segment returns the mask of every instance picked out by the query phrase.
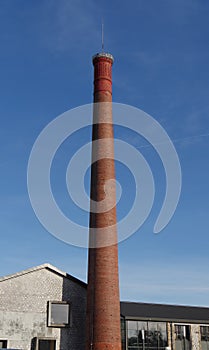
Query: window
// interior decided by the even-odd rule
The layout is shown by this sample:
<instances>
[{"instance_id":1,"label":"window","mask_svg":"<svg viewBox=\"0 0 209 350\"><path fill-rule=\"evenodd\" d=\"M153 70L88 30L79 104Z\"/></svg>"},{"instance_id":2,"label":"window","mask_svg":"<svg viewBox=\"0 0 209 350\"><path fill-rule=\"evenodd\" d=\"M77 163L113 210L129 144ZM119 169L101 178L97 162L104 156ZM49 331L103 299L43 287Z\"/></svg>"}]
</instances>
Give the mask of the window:
<instances>
[{"instance_id":1,"label":"window","mask_svg":"<svg viewBox=\"0 0 209 350\"><path fill-rule=\"evenodd\" d=\"M200 326L201 340L204 341L209 341L209 326Z\"/></svg>"},{"instance_id":2,"label":"window","mask_svg":"<svg viewBox=\"0 0 209 350\"><path fill-rule=\"evenodd\" d=\"M149 349L164 349L167 345L167 336L166 323L164 322L148 322L148 326L147 339Z\"/></svg>"},{"instance_id":3,"label":"window","mask_svg":"<svg viewBox=\"0 0 209 350\"><path fill-rule=\"evenodd\" d=\"M128 345L128 350L147 350L145 349L154 350L164 350L167 345L167 337L166 322L157 322L135 321L127 321Z\"/></svg>"},{"instance_id":4,"label":"window","mask_svg":"<svg viewBox=\"0 0 209 350\"><path fill-rule=\"evenodd\" d=\"M52 339L37 339L37 350L56 350L56 340Z\"/></svg>"},{"instance_id":5,"label":"window","mask_svg":"<svg viewBox=\"0 0 209 350\"><path fill-rule=\"evenodd\" d=\"M65 327L70 325L70 306L68 303L64 302L49 302L48 305L48 322L47 322L49 327Z\"/></svg>"},{"instance_id":6,"label":"window","mask_svg":"<svg viewBox=\"0 0 209 350\"><path fill-rule=\"evenodd\" d=\"M201 349L204 350L208 350L209 348L209 326L200 326L201 340Z\"/></svg>"},{"instance_id":7,"label":"window","mask_svg":"<svg viewBox=\"0 0 209 350\"><path fill-rule=\"evenodd\" d=\"M0 338L0 348L7 348L7 340L1 340Z\"/></svg>"},{"instance_id":8,"label":"window","mask_svg":"<svg viewBox=\"0 0 209 350\"><path fill-rule=\"evenodd\" d=\"M178 340L182 340L184 337L184 327L181 325L175 325L175 339Z\"/></svg>"},{"instance_id":9,"label":"window","mask_svg":"<svg viewBox=\"0 0 209 350\"><path fill-rule=\"evenodd\" d=\"M190 340L190 329L189 325L175 325L175 339L177 340L181 340L185 338L185 339Z\"/></svg>"}]
</instances>

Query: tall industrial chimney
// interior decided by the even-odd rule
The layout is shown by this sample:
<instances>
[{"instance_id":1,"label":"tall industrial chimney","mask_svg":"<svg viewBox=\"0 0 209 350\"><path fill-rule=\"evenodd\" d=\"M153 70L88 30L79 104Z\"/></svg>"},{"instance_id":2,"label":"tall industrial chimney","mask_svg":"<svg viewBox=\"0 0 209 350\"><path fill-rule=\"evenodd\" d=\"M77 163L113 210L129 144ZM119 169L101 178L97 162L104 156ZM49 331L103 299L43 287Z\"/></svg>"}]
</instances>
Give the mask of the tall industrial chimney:
<instances>
[{"instance_id":1,"label":"tall industrial chimney","mask_svg":"<svg viewBox=\"0 0 209 350\"><path fill-rule=\"evenodd\" d=\"M115 177L114 156L114 141L112 117L112 73L113 55L103 52L93 56L94 74L94 102L92 146L91 189L90 225L89 234L88 282L87 297L87 329L86 350L121 350L120 322L120 308L119 289L118 266L118 254L117 233Z\"/></svg>"}]
</instances>

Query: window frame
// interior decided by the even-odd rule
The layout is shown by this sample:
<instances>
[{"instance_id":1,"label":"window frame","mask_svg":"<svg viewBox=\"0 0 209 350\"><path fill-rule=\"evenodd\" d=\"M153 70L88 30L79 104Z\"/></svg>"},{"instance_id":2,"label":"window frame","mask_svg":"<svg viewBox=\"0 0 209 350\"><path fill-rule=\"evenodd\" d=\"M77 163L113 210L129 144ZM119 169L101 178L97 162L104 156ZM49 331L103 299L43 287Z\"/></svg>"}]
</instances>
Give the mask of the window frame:
<instances>
[{"instance_id":1,"label":"window frame","mask_svg":"<svg viewBox=\"0 0 209 350\"><path fill-rule=\"evenodd\" d=\"M201 341L204 341L209 342L209 325L207 324L200 324L200 337ZM206 331L203 335L202 330L203 328L206 328L207 332Z\"/></svg>"},{"instance_id":2,"label":"window frame","mask_svg":"<svg viewBox=\"0 0 209 350\"><path fill-rule=\"evenodd\" d=\"M149 349L154 349L164 350L168 345L168 337L167 322L159 320L150 320L139 318L130 319L132 318L126 318L126 343L127 349L136 350L140 348ZM154 337L156 342L157 343L155 347L152 347L152 338Z\"/></svg>"},{"instance_id":3,"label":"window frame","mask_svg":"<svg viewBox=\"0 0 209 350\"><path fill-rule=\"evenodd\" d=\"M47 306L47 327L54 328L66 328L71 327L72 320L71 315L71 303L70 303L66 301L56 301L52 300L54 301L48 301ZM51 323L51 308L53 304L56 304L65 305L69 307L68 318L68 323L62 323L58 324L54 323Z\"/></svg>"},{"instance_id":4,"label":"window frame","mask_svg":"<svg viewBox=\"0 0 209 350\"><path fill-rule=\"evenodd\" d=\"M37 337L36 336L35 341L36 339L35 350L39 350L39 343L40 339L42 341L54 341L55 343L55 350L57 350L57 339L52 337Z\"/></svg>"},{"instance_id":5,"label":"window frame","mask_svg":"<svg viewBox=\"0 0 209 350\"><path fill-rule=\"evenodd\" d=\"M184 339L190 342L191 342L191 324L187 323L174 323L174 331L175 341L178 340L184 340ZM179 331L180 326L181 328L181 332L176 332L177 326Z\"/></svg>"}]
</instances>

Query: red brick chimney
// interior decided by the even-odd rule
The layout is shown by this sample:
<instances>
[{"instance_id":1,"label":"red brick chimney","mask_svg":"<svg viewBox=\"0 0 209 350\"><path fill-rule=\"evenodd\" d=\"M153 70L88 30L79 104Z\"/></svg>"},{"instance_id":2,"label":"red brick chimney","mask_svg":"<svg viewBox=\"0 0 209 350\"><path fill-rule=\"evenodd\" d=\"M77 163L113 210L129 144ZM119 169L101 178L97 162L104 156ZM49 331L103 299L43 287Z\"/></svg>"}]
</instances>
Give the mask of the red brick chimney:
<instances>
[{"instance_id":1,"label":"red brick chimney","mask_svg":"<svg viewBox=\"0 0 209 350\"><path fill-rule=\"evenodd\" d=\"M120 322L120 307L119 290L118 267L118 253L116 220L116 203L115 182L110 180L115 180L114 155L114 140L112 118L112 69L113 59L112 55L105 53L100 53L93 56L94 74L94 99L93 132L92 139L93 143L92 148L91 185L91 198L96 204L91 203L90 218L89 244L88 278L87 301L87 331L86 350L121 350ZM103 200L104 205L101 210L100 206ZM94 159L100 159L95 162L93 164ZM105 183L109 185L105 188Z\"/></svg>"}]
</instances>

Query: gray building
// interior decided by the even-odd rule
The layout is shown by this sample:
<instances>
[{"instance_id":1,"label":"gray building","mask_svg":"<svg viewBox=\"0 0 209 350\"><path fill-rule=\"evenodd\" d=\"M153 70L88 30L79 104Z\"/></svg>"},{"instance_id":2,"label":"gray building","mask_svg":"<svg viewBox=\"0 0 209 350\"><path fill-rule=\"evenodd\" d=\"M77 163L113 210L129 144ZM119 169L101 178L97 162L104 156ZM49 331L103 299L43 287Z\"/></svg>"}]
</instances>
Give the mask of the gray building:
<instances>
[{"instance_id":1,"label":"gray building","mask_svg":"<svg viewBox=\"0 0 209 350\"><path fill-rule=\"evenodd\" d=\"M170 305L143 303L125 302L121 302L121 318L122 340L123 350L163 350L167 349L178 350L209 350L209 308L203 307L198 307Z\"/></svg>"},{"instance_id":2,"label":"gray building","mask_svg":"<svg viewBox=\"0 0 209 350\"><path fill-rule=\"evenodd\" d=\"M42 350L73 349L80 350L85 348L85 331L86 284L48 264L46 264L18 273L0 278L0 348L3 347L28 350Z\"/></svg>"},{"instance_id":3,"label":"gray building","mask_svg":"<svg viewBox=\"0 0 209 350\"><path fill-rule=\"evenodd\" d=\"M44 264L0 279L0 348L9 348L27 350L85 350L86 292L86 284L70 275L61 271L49 264ZM121 302L121 322L122 350L209 350L209 308L128 302Z\"/></svg>"}]
</instances>

